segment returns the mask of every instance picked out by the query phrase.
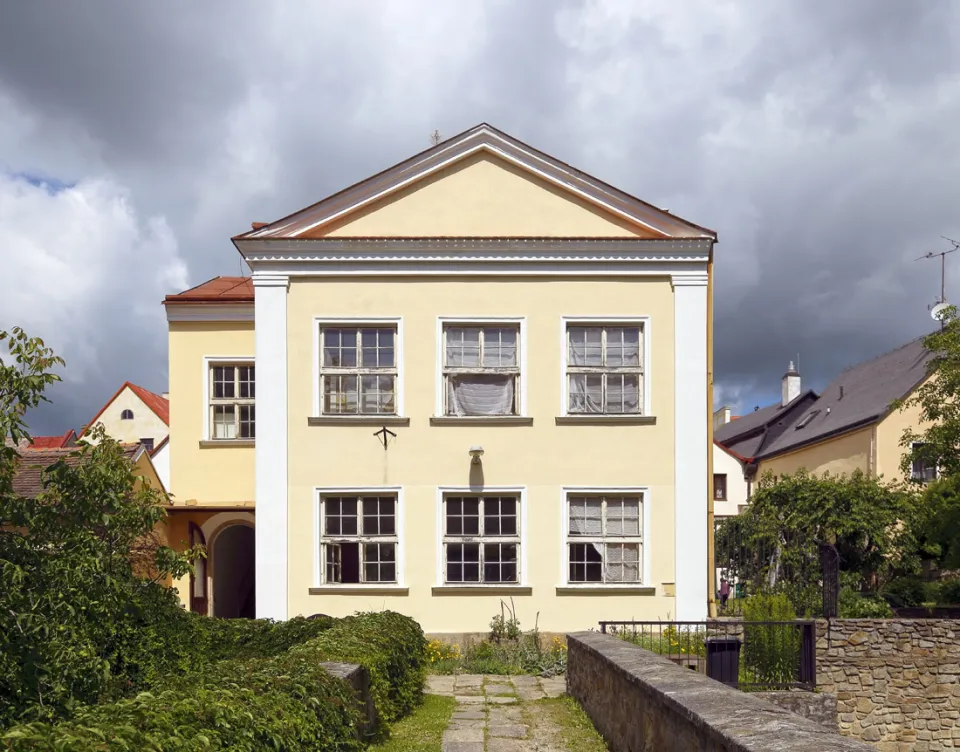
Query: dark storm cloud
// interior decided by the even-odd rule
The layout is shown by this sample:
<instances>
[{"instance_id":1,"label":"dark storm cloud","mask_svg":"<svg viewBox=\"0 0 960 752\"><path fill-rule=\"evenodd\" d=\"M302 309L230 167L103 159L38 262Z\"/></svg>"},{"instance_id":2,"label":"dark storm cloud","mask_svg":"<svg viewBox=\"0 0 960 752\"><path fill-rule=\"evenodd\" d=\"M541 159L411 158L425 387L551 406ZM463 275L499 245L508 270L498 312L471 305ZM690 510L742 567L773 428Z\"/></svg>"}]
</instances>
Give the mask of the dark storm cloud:
<instances>
[{"instance_id":1,"label":"dark storm cloud","mask_svg":"<svg viewBox=\"0 0 960 752\"><path fill-rule=\"evenodd\" d=\"M160 313L125 318L124 308L155 294L142 277L174 280L185 263L191 284L241 269L228 238L250 225L288 213L425 148L433 128L448 136L484 120L626 190L717 231L716 370L719 397L747 409L774 397L787 361L799 351L805 383L819 387L846 365L877 354L929 329L926 306L940 289L937 267L914 257L946 246L939 235L959 235L960 162L953 133L960 118L960 13L954 4L865 0L767 3L504 2L272 5L232 2L195 4L63 3L34 0L5 6L0 27L0 172L38 174L82 188L93 178L112 181L98 204L126 230L136 251L101 253L97 274L129 289L116 298L83 308L86 328L66 341L74 362L87 364L82 376L55 389L56 407L34 417L38 430L51 431L84 423L125 378L162 392L166 385L165 332ZM73 294L68 282L37 284L34 297L45 306L60 306ZM67 331L62 320L40 316L41 333ZM22 315L0 302L0 326ZM63 278L78 277L91 263L69 267Z\"/></svg>"}]
</instances>

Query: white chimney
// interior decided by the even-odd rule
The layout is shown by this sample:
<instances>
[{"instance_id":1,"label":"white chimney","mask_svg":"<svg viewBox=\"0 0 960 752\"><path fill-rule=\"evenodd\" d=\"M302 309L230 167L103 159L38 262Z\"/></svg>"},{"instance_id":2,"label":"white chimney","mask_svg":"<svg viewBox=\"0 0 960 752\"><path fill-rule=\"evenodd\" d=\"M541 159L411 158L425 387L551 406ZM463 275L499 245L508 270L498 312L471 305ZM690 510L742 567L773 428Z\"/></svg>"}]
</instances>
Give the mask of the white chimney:
<instances>
[{"instance_id":1,"label":"white chimney","mask_svg":"<svg viewBox=\"0 0 960 752\"><path fill-rule=\"evenodd\" d=\"M730 422L731 418L731 410L729 406L724 406L714 412L713 423L714 430Z\"/></svg>"},{"instance_id":2,"label":"white chimney","mask_svg":"<svg viewBox=\"0 0 960 752\"><path fill-rule=\"evenodd\" d=\"M782 379L782 398L781 405L785 406L799 396L801 392L801 378L792 361L790 361L788 369Z\"/></svg>"}]
</instances>

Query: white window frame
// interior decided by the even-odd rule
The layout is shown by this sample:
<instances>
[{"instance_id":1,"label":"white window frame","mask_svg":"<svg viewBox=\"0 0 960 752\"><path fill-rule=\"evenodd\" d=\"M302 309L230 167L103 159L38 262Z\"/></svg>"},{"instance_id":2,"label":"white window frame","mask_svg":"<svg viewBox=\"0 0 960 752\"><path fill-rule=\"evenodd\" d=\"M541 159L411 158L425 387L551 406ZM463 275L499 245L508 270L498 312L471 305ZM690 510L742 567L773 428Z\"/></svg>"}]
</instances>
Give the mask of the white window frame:
<instances>
[{"instance_id":1,"label":"white window frame","mask_svg":"<svg viewBox=\"0 0 960 752\"><path fill-rule=\"evenodd\" d=\"M650 355L652 336L651 318L647 315L627 316L562 316L560 324L560 390L561 402L559 416L564 417L582 417L586 419L601 419L605 417L622 417L626 416L645 417L652 416L651 405L652 367ZM568 346L567 330L569 326L603 326L601 325L622 326L640 326L643 336L641 385L643 396L642 412L625 414L619 413L569 413Z\"/></svg>"},{"instance_id":2,"label":"white window frame","mask_svg":"<svg viewBox=\"0 0 960 752\"><path fill-rule=\"evenodd\" d=\"M561 522L560 528L561 558L560 586L566 588L629 590L653 585L650 574L652 539L650 527L651 507L651 492L648 486L628 487L571 486L562 488L560 504ZM571 582L569 576L569 544L574 541L569 534L569 497L590 496L642 496L641 523L641 576L639 582Z\"/></svg>"},{"instance_id":3,"label":"white window frame","mask_svg":"<svg viewBox=\"0 0 960 752\"><path fill-rule=\"evenodd\" d=\"M437 488L436 513L436 587L451 589L497 589L527 587L528 579L527 552L529 547L527 490L525 486L486 486L482 488L467 486L441 486ZM518 497L519 508L517 517L519 530L518 580L514 583L447 583L445 561L445 498L449 496L504 496L511 495ZM483 539L478 536L478 540L482 543Z\"/></svg>"},{"instance_id":4,"label":"white window frame","mask_svg":"<svg viewBox=\"0 0 960 752\"><path fill-rule=\"evenodd\" d=\"M921 446L924 442L911 442L911 481L917 482L925 484L930 483L936 480L940 477L940 472L939 467L934 466L934 478L930 480L926 480L914 474L913 466L916 447Z\"/></svg>"},{"instance_id":5,"label":"white window frame","mask_svg":"<svg viewBox=\"0 0 960 752\"><path fill-rule=\"evenodd\" d=\"M239 355L237 356L204 356L202 377L203 391L203 415L202 419L203 433L203 440L227 443L236 442L248 442L255 441L255 438L218 439L213 437L211 420L212 414L211 391L213 367L230 365L239 366L251 366L256 367L255 357L251 355ZM256 406L256 397L252 402Z\"/></svg>"},{"instance_id":6,"label":"white window frame","mask_svg":"<svg viewBox=\"0 0 960 752\"><path fill-rule=\"evenodd\" d=\"M403 347L403 317L345 317L313 316L313 416L327 418L367 420L379 417L389 418L404 417L404 370ZM322 327L339 328L347 328L354 326L361 328L396 328L394 348L396 371L395 398L396 412L392 414L380 413L376 414L360 413L355 415L338 413L323 413L321 408L323 399L321 379L322 371L323 344L320 335Z\"/></svg>"},{"instance_id":7,"label":"white window frame","mask_svg":"<svg viewBox=\"0 0 960 752\"><path fill-rule=\"evenodd\" d=\"M352 590L361 589L381 590L392 589L405 590L405 509L403 488L399 486L370 486L368 487L314 487L314 537L313 583L315 588ZM323 497L328 496L396 496L395 524L396 528L396 582L354 583L323 583L323 568L325 564L323 554L324 535L323 530ZM356 539L362 543L364 538L358 535Z\"/></svg>"},{"instance_id":8,"label":"white window frame","mask_svg":"<svg viewBox=\"0 0 960 752\"><path fill-rule=\"evenodd\" d=\"M527 384L528 380L527 353L526 318L514 316L509 317L495 316L461 317L439 316L437 320L436 361L436 399L435 416L447 419L461 417L465 420L474 420L487 418L527 417ZM444 375L445 351L445 340L444 329L446 325L455 326L518 326L518 359L517 410L516 415L504 416L447 416L446 411L446 380Z\"/></svg>"}]
</instances>

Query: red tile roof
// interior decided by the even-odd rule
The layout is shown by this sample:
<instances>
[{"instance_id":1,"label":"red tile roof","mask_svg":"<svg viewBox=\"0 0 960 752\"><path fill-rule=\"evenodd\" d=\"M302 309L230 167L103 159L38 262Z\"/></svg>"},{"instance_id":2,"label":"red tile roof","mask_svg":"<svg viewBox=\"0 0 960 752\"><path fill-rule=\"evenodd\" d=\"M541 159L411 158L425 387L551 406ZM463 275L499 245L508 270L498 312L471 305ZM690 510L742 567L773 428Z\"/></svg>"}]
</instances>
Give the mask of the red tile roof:
<instances>
[{"instance_id":1,"label":"red tile roof","mask_svg":"<svg viewBox=\"0 0 960 752\"><path fill-rule=\"evenodd\" d=\"M37 496L44 490L43 483L43 474L46 469L62 459L69 465L77 465L80 461L80 456L76 447L58 449L32 450L21 455L13 480L13 491L15 495L25 498L33 498ZM132 462L136 455L140 444L123 444L124 455Z\"/></svg>"},{"instance_id":2,"label":"red tile roof","mask_svg":"<svg viewBox=\"0 0 960 752\"><path fill-rule=\"evenodd\" d=\"M248 277L226 277L220 276L180 293L165 296L164 305L187 303L193 304L200 303L253 303L254 297L252 278Z\"/></svg>"},{"instance_id":3,"label":"red tile roof","mask_svg":"<svg viewBox=\"0 0 960 752\"><path fill-rule=\"evenodd\" d=\"M28 448L32 450L53 449L64 448L76 443L76 436L74 431L71 429L61 436L34 436Z\"/></svg>"},{"instance_id":4,"label":"red tile roof","mask_svg":"<svg viewBox=\"0 0 960 752\"><path fill-rule=\"evenodd\" d=\"M85 433L88 428L92 428L96 423L100 416L125 389L129 387L165 424L169 425L169 401L165 398L127 381L116 392L98 412L90 422L84 428L81 433Z\"/></svg>"}]
</instances>

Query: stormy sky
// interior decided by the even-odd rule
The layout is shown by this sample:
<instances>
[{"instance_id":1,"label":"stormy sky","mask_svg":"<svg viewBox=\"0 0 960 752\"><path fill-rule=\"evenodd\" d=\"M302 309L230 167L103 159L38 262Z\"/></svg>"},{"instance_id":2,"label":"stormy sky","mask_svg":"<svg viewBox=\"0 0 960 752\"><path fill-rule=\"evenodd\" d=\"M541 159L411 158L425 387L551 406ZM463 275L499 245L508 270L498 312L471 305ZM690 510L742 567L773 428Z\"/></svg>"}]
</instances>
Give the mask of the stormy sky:
<instances>
[{"instance_id":1,"label":"stormy sky","mask_svg":"<svg viewBox=\"0 0 960 752\"><path fill-rule=\"evenodd\" d=\"M775 400L787 361L799 353L804 384L820 388L843 367L896 346L932 328L927 308L939 291L939 263L915 258L951 247L941 236L960 238L960 3L889 0L664 0L389 2L168 2L0 0L0 329L19 325L50 343L68 362L63 381L48 393L55 402L30 416L35 433L58 433L87 422L125 379L159 392L167 389L166 332L161 297L212 277L242 272L229 236L297 209L425 148L434 128L448 136L485 121L598 177L719 233L716 255L716 400L743 410ZM960 296L960 257L948 256L947 294Z\"/></svg>"}]
</instances>

